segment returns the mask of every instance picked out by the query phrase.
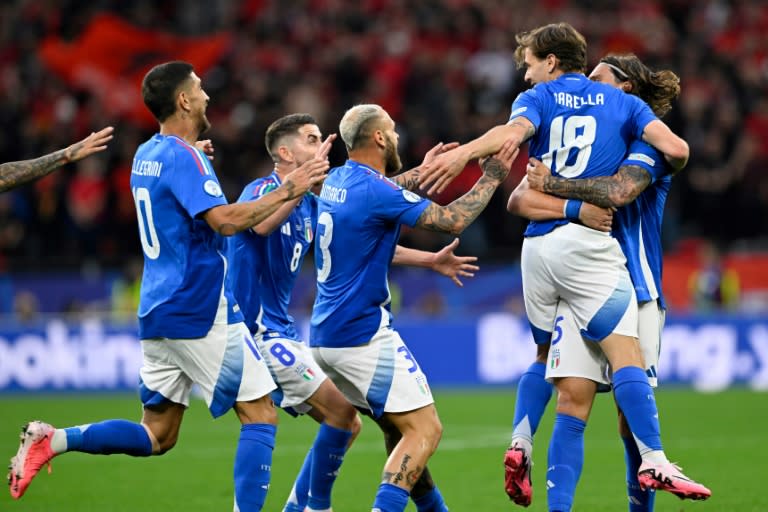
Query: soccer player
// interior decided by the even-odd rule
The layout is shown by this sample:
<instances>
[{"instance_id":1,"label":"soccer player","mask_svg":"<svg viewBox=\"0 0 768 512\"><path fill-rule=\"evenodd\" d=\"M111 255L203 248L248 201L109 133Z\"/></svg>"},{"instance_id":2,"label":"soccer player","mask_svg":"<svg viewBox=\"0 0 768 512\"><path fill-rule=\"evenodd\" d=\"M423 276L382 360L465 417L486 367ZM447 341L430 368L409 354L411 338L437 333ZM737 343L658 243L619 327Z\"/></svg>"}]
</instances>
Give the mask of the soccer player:
<instances>
[{"instance_id":1,"label":"soccer player","mask_svg":"<svg viewBox=\"0 0 768 512\"><path fill-rule=\"evenodd\" d=\"M662 258L661 225L665 201L671 184L672 175L662 156L652 147L640 141L635 141L617 173L612 176L571 180L556 177L538 160L532 158L527 177L510 197L509 206L511 211L533 220L559 218L567 207L566 200L554 196L586 201L608 208L617 208L613 232L623 251L639 305L639 341L649 382L655 388L661 332L663 328L666 308L661 289ZM546 377L555 380L558 389L572 388L589 393L565 393L568 399L558 411L579 416L586 421L598 386L610 385L606 358L581 338L567 304L560 303L557 315L555 341L550 351ZM611 55L603 58L590 75L590 79L607 84L639 97L648 103L656 115L663 117L671 108L671 103L680 93L679 79L673 72L666 70L653 72L634 55ZM641 455L619 408L619 430L624 444L630 512L649 512L653 510L655 493L642 487L638 477ZM552 438L550 449L559 450L559 439ZM570 379L582 379L578 386L568 386ZM640 476L645 479L654 477L649 471ZM541 213L549 208L550 214Z\"/></svg>"},{"instance_id":2,"label":"soccer player","mask_svg":"<svg viewBox=\"0 0 768 512\"><path fill-rule=\"evenodd\" d=\"M390 297L387 280L388 269L393 259L410 258L408 253L397 254L396 246L401 224L443 232L460 233L479 215L507 174L517 150L506 146L499 158L489 158L482 163L483 175L470 191L447 206L439 206L402 187L387 177L401 169L395 124L387 112L378 105L357 105L346 112L340 123L340 133L350 155L345 165L332 169L318 199L318 225L315 249L318 289L311 321L310 342L316 360L353 405L392 425L401 435L386 461L372 510L384 512L399 512L405 509L410 493L439 442L442 431L426 376L410 351L391 324ZM417 169L398 177L401 182L411 184Z\"/></svg>"},{"instance_id":3,"label":"soccer player","mask_svg":"<svg viewBox=\"0 0 768 512\"><path fill-rule=\"evenodd\" d=\"M33 477L58 454L74 451L96 454L161 455L174 447L193 384L197 384L214 419L233 409L242 424L234 465L235 507L242 512L261 510L269 485L277 416L269 393L276 387L238 308L228 284L224 237L251 228L325 178L329 163L321 157L287 175L280 187L256 201L228 205L209 160L195 146L199 135L211 126L205 113L209 99L191 65L177 60L153 67L142 80L142 98L159 123L160 131L138 148L132 165L131 184L136 204L144 266L138 315L144 363L140 371L140 394L144 409L140 423L117 419L62 429L35 420L24 427L18 452L12 460L9 477L11 495L17 499L25 493Z\"/></svg>"},{"instance_id":4,"label":"soccer player","mask_svg":"<svg viewBox=\"0 0 768 512\"><path fill-rule=\"evenodd\" d=\"M331 509L331 489L346 450L360 430L360 421L355 409L344 397L313 359L308 346L301 341L288 310L292 290L305 255L313 241L317 217L317 201L314 194L308 193L282 207L258 225L233 237L229 247L235 295L249 327L254 331L263 325L266 329L260 349L279 388L271 394L278 405L294 416L305 413L322 424L296 480L284 512ZM246 201L257 199L280 185L286 174L318 155L325 157L335 136L331 135L323 143L317 122L309 114L291 114L278 119L269 126L265 138L266 147L275 164L273 173L246 186L239 200ZM438 253L424 253L431 261L431 267L455 280L477 268L469 263L474 257L455 257L452 252L455 242ZM423 252L399 247L398 252Z\"/></svg>"},{"instance_id":5,"label":"soccer player","mask_svg":"<svg viewBox=\"0 0 768 512\"><path fill-rule=\"evenodd\" d=\"M583 74L586 63L586 41L572 26L559 22L517 35L516 61L526 68L526 80L536 85L516 98L508 124L492 128L481 137L441 155L421 173L422 183L439 189L462 170L467 160L492 153L508 140L518 144L530 139L529 152L563 177L584 178L611 175L620 166L632 140L643 139L662 152L673 169L681 169L688 160L688 146L651 112L650 108L638 98L604 84L592 82ZM707 497L709 490L685 477L667 458L662 448L658 418L653 392L646 377L637 340L637 303L619 243L607 234L572 222L579 219L579 202L570 202L563 219L530 223L526 231L522 255L523 284L527 314L540 355L545 352L555 326L558 302L567 302L584 337L596 342L611 364L616 401L627 419L642 454L642 470L652 470L658 478L648 484L693 498ZM566 510L573 497L558 492L573 487L581 467L575 462L583 459L583 444L577 443L586 423L579 417L558 413L553 434L565 441L566 449L549 455L548 470L550 511ZM530 492L515 487L518 481L528 486L530 443L508 451L505 457L507 491L511 499L522 505L530 504ZM545 404L551 389L545 384L543 365L533 365L526 374L541 385L533 402L521 404L521 409ZM536 431L530 419L540 413L515 417L515 430ZM519 388L517 396L531 396Z\"/></svg>"},{"instance_id":6,"label":"soccer player","mask_svg":"<svg viewBox=\"0 0 768 512\"><path fill-rule=\"evenodd\" d=\"M107 127L97 132L93 132L84 139L58 151L33 159L0 164L0 193L7 191L36 179L47 175L66 164L80 160L98 152L105 150L108 142L112 139L113 127Z\"/></svg>"},{"instance_id":7,"label":"soccer player","mask_svg":"<svg viewBox=\"0 0 768 512\"><path fill-rule=\"evenodd\" d=\"M260 338L259 348L278 387L272 394L275 403L294 416L306 413L320 423L320 427L283 511L294 512L330 510L332 487L348 446L361 429L356 410L343 396L315 362L307 345L302 342L288 309L293 288L304 258L313 240L317 216L316 197L309 192L285 204L262 222L230 239L229 256L233 266L231 274L234 292L251 333L255 336L266 330ZM268 127L265 138L266 147L274 163L274 171L269 175L247 184L239 199L240 203L257 200L279 187L289 173L317 157L326 158L336 134L330 135L324 142L314 117L307 114L293 114L278 119Z\"/></svg>"}]
</instances>

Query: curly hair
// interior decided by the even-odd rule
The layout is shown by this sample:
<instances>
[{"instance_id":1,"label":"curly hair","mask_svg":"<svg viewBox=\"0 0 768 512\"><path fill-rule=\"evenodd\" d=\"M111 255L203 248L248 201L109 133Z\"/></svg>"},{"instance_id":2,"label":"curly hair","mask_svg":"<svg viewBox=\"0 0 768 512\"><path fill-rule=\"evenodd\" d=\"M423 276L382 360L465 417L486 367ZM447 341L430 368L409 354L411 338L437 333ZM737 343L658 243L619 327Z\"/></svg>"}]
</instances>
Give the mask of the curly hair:
<instances>
[{"instance_id":1,"label":"curly hair","mask_svg":"<svg viewBox=\"0 0 768 512\"><path fill-rule=\"evenodd\" d=\"M638 96L647 103L656 115L660 118L667 114L672 109L672 102L680 95L680 79L675 73L669 70L654 71L649 68L634 54L624 54L620 55L610 55L603 57L600 61L608 66L616 79L622 82L626 81L633 85L629 93Z\"/></svg>"}]
</instances>

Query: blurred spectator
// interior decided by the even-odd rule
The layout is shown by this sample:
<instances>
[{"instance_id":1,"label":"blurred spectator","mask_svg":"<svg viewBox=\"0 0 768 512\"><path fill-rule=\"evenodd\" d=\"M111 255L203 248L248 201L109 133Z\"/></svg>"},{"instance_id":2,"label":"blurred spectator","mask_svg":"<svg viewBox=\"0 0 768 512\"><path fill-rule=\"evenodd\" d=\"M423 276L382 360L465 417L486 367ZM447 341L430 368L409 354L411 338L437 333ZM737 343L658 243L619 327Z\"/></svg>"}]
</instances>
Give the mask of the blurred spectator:
<instances>
[{"instance_id":1,"label":"blurred spectator","mask_svg":"<svg viewBox=\"0 0 768 512\"><path fill-rule=\"evenodd\" d=\"M724 267L720 250L714 243L703 242L699 250L700 268L689 277L689 286L692 296L692 304L697 311L704 312L723 309L734 310L739 306L740 285L738 274Z\"/></svg>"},{"instance_id":2,"label":"blurred spectator","mask_svg":"<svg viewBox=\"0 0 768 512\"><path fill-rule=\"evenodd\" d=\"M357 103L380 102L396 119L405 169L419 164L425 152L439 141L467 141L507 118L512 99L526 87L512 60L515 33L561 19L571 22L588 38L591 65L606 52L632 51L653 67L674 69L682 78L681 102L667 121L692 147L690 164L672 186L665 218L666 241L693 236L754 249L767 249L764 221L768 214L768 76L768 4L760 0L648 0L642 3L574 0L525 1L521 0L364 0L358 3L339 0L232 0L210 3L186 0L122 2L115 0L40 2L11 0L0 3L0 120L7 128L0 143L0 160L9 161L59 146L99 125L114 124L117 135L106 156L27 187L0 206L0 270L34 270L77 267L84 261L98 261L111 268L120 268L140 252L128 180L133 152L156 128L136 118L138 91L130 80L159 56L145 52L115 54L115 60L130 58L123 75L109 83L96 65L85 66L75 78L46 67L40 49L52 42L65 45L77 43L102 14L110 14L149 34L161 31L177 37L213 38L219 34L229 43L204 76L211 102L208 112L214 126L215 162L226 195L233 200L244 184L271 168L261 141L268 120L296 110L314 114L326 134L335 131L344 110ZM467 235L463 248L487 261L510 262L518 258L525 222L506 214L500 192ZM434 236L403 234L408 245L430 249L443 243ZM452 193L469 186L477 173L470 167ZM340 164L347 155L338 143L331 154L332 164ZM515 174L506 190L511 190L521 174Z\"/></svg>"},{"instance_id":3,"label":"blurred spectator","mask_svg":"<svg viewBox=\"0 0 768 512\"><path fill-rule=\"evenodd\" d=\"M17 322L27 324L34 322L37 318L39 314L39 304L36 296L30 292L26 291L20 291L14 296L13 307L14 317Z\"/></svg>"}]
</instances>

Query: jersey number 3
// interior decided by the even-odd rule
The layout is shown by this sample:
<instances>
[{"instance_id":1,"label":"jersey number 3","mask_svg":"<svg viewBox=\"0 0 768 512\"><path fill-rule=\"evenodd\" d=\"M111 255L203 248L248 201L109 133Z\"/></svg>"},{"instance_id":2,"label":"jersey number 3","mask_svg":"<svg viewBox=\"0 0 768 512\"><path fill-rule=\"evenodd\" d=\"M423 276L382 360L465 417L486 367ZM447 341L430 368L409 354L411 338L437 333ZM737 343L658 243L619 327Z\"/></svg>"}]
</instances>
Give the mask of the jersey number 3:
<instances>
[{"instance_id":1,"label":"jersey number 3","mask_svg":"<svg viewBox=\"0 0 768 512\"><path fill-rule=\"evenodd\" d=\"M141 187L132 189L133 190L140 234L140 238L143 250L146 256L151 259L157 259L160 254L160 244L154 224L153 217L151 200L148 189Z\"/></svg>"},{"instance_id":2,"label":"jersey number 3","mask_svg":"<svg viewBox=\"0 0 768 512\"><path fill-rule=\"evenodd\" d=\"M322 231L317 242L322 256L322 261L317 272L317 282L324 283L327 279L331 271L332 261L329 248L332 240L333 232L333 219L328 212L322 212L318 219L318 232Z\"/></svg>"}]
</instances>

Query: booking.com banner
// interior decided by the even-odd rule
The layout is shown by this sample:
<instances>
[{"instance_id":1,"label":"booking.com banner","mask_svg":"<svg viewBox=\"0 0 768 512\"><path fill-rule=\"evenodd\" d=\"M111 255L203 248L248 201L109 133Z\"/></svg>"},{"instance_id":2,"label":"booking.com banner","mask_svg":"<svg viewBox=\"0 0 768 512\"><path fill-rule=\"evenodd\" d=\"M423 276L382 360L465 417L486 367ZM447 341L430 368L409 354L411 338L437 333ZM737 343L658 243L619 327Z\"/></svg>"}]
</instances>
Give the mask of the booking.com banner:
<instances>
[{"instance_id":1,"label":"booking.com banner","mask_svg":"<svg viewBox=\"0 0 768 512\"><path fill-rule=\"evenodd\" d=\"M134 326L118 326L95 318L76 323L52 320L33 327L7 324L0 326L0 392L50 391L130 391L136 389L141 358L140 344ZM398 320L395 325L426 373L433 387L452 387L514 384L533 360L535 349L525 320L509 314L498 313L463 319ZM768 390L768 318L707 317L670 317L664 331L658 375L661 384L684 384L700 390L715 391L734 385L745 386L758 390Z\"/></svg>"}]
</instances>

